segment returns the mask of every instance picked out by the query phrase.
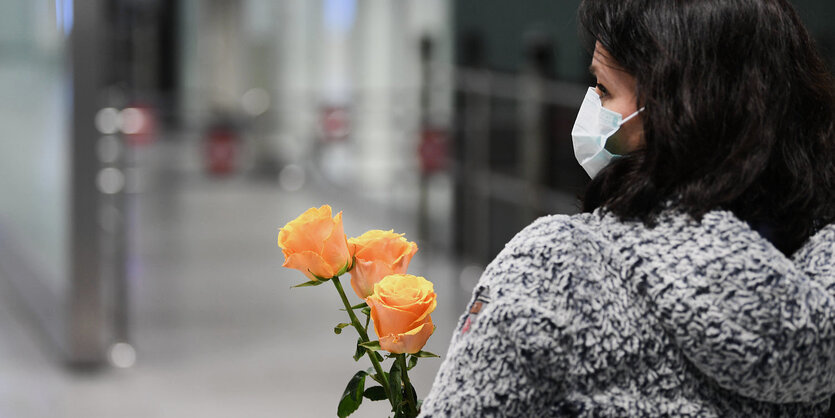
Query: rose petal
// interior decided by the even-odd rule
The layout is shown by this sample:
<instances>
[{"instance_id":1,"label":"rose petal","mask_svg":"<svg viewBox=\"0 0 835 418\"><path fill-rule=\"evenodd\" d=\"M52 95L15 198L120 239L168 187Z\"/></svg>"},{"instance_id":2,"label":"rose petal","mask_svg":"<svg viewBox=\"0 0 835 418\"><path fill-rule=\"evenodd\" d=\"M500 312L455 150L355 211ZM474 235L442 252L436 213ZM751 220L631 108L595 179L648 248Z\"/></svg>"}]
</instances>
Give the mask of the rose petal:
<instances>
[{"instance_id":1,"label":"rose petal","mask_svg":"<svg viewBox=\"0 0 835 418\"><path fill-rule=\"evenodd\" d=\"M356 248L355 256L360 259L381 261L391 265L404 258L404 255L408 255L406 258L411 259L410 252L415 244L408 241L404 238L404 234L396 233L392 230L387 231L375 230L371 230L358 237L349 239L349 243L354 244ZM405 274L405 268L398 271Z\"/></svg>"},{"instance_id":2,"label":"rose petal","mask_svg":"<svg viewBox=\"0 0 835 418\"><path fill-rule=\"evenodd\" d=\"M415 323L422 321L427 317L433 312L437 305L436 297L435 297L433 292L432 300L427 303L422 303L419 308L423 310L418 315L417 319L415 319ZM417 312L416 310L412 312ZM417 324L413 324L413 326Z\"/></svg>"},{"instance_id":3,"label":"rose petal","mask_svg":"<svg viewBox=\"0 0 835 418\"><path fill-rule=\"evenodd\" d=\"M413 325L415 321L419 316L411 312L398 309L387 306L378 299L374 293L365 300L371 309L371 316L375 327L375 331L379 337L391 334L398 334L406 332L414 327Z\"/></svg>"},{"instance_id":4,"label":"rose petal","mask_svg":"<svg viewBox=\"0 0 835 418\"><path fill-rule=\"evenodd\" d=\"M351 257L346 235L345 237L342 219L342 211L331 220L331 232L323 241L321 254L323 259L337 271L338 271L348 263Z\"/></svg>"},{"instance_id":5,"label":"rose petal","mask_svg":"<svg viewBox=\"0 0 835 418\"><path fill-rule=\"evenodd\" d=\"M395 273L401 274L405 274L408 268L408 266L411 260L416 253L418 249L417 245L414 243L410 243L405 249L401 249L401 251L399 255L394 261L391 265L392 269Z\"/></svg>"},{"instance_id":6,"label":"rose petal","mask_svg":"<svg viewBox=\"0 0 835 418\"><path fill-rule=\"evenodd\" d=\"M331 216L332 211L329 205L325 205L319 208L310 208L297 218L291 221L280 230L278 240L278 244L284 251L286 256L293 253L308 251L312 251L317 253L321 253L325 240L333 233L333 220Z\"/></svg>"},{"instance_id":7,"label":"rose petal","mask_svg":"<svg viewBox=\"0 0 835 418\"><path fill-rule=\"evenodd\" d=\"M378 258L377 250L376 246L381 242L393 236L398 237L403 235L394 233L393 230L386 231L378 230L370 230L358 237L349 239L349 241L357 246L357 251L355 255L360 258L368 258L366 259Z\"/></svg>"},{"instance_id":8,"label":"rose petal","mask_svg":"<svg viewBox=\"0 0 835 418\"><path fill-rule=\"evenodd\" d=\"M391 334L379 338L381 348L392 353L407 353L414 354L421 350L434 331L434 325L430 318L421 325L403 334Z\"/></svg>"},{"instance_id":9,"label":"rose petal","mask_svg":"<svg viewBox=\"0 0 835 418\"><path fill-rule=\"evenodd\" d=\"M435 297L432 283L421 277L409 275L393 275L387 277L375 286L374 292L380 295L380 299L388 306L408 306L420 301Z\"/></svg>"},{"instance_id":10,"label":"rose petal","mask_svg":"<svg viewBox=\"0 0 835 418\"><path fill-rule=\"evenodd\" d=\"M375 284L392 273L391 269L385 264L381 262L372 261L368 261L357 259L355 267L351 271L351 283L354 290L360 298L365 299L373 293Z\"/></svg>"},{"instance_id":11,"label":"rose petal","mask_svg":"<svg viewBox=\"0 0 835 418\"><path fill-rule=\"evenodd\" d=\"M412 328L422 321L433 312L437 305L437 302L433 293L432 299L428 300L416 301L411 304L407 304L396 306L385 304L384 300L380 302L388 309L395 312L399 312L402 318L413 317L413 322L408 325L406 329Z\"/></svg>"},{"instance_id":12,"label":"rose petal","mask_svg":"<svg viewBox=\"0 0 835 418\"><path fill-rule=\"evenodd\" d=\"M317 254L311 251L305 251L299 253L291 254L285 261L283 267L293 268L302 271L306 276L312 280L318 280L313 275L317 276L324 279L330 279L335 275L336 271Z\"/></svg>"}]
</instances>

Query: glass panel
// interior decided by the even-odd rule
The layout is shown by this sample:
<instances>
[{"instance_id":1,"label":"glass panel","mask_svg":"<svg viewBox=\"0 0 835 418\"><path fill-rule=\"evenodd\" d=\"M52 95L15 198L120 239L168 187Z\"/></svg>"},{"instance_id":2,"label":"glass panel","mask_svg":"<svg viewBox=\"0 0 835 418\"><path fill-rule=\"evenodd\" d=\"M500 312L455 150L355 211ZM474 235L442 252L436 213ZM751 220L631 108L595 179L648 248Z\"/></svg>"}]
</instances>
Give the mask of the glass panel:
<instances>
[{"instance_id":1,"label":"glass panel","mask_svg":"<svg viewBox=\"0 0 835 418\"><path fill-rule=\"evenodd\" d=\"M72 21L72 2L64 0L4 0L0 5L0 117L0 222L3 234L0 238L17 250L17 256L58 295L63 294L68 284L67 240L69 127L71 87L65 59L68 47L67 33Z\"/></svg>"}]
</instances>

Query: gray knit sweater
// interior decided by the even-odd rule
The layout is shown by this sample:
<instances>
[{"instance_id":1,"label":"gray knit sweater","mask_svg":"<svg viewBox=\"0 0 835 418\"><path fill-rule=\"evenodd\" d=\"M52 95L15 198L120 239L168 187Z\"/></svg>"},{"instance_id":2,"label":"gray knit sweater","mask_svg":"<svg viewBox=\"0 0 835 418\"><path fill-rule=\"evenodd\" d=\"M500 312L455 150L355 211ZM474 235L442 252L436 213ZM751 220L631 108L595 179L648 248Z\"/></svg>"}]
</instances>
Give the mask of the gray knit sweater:
<instances>
[{"instance_id":1,"label":"gray knit sweater","mask_svg":"<svg viewBox=\"0 0 835 418\"><path fill-rule=\"evenodd\" d=\"M637 222L624 222L601 212L571 216L551 216L539 219L516 236L487 268L474 292L469 311L461 319L441 368L422 408L422 417L474 417L497 416L524 417L576 416L596 417L659 416L725 417L789 416L812 417L824 415L835 388L835 224L823 228L789 259L727 210L709 212L700 223L670 208L661 215L658 227L648 228Z\"/></svg>"}]
</instances>

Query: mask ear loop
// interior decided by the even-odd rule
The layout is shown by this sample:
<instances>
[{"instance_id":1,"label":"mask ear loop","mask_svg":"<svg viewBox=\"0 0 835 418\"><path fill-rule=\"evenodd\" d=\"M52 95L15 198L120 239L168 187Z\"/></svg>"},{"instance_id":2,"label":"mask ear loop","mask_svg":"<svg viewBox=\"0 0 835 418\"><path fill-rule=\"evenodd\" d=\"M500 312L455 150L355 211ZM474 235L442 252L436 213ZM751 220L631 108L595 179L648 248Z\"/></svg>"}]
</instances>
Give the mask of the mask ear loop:
<instances>
[{"instance_id":1,"label":"mask ear loop","mask_svg":"<svg viewBox=\"0 0 835 418\"><path fill-rule=\"evenodd\" d=\"M626 118L622 120L618 126L618 129L627 122L635 117L641 112L645 110L645 106L639 109L635 112ZM608 152L605 147L611 137L612 136L608 136L605 140L602 148ZM615 154L611 154L615 157L619 157L622 155ZM614 132L611 134L610 135L614 135Z\"/></svg>"},{"instance_id":2,"label":"mask ear loop","mask_svg":"<svg viewBox=\"0 0 835 418\"><path fill-rule=\"evenodd\" d=\"M622 125L624 124L635 117L641 112L645 110L645 106L643 107L642 107L632 114L623 120L621 121L620 125Z\"/></svg>"}]
</instances>

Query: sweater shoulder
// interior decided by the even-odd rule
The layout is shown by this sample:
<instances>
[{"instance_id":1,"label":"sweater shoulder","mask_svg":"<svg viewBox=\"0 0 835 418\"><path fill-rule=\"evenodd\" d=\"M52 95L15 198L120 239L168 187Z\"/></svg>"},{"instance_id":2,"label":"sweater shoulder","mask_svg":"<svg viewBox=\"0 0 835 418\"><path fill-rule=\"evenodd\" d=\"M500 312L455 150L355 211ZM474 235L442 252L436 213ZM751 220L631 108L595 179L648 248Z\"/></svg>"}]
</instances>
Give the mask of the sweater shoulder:
<instances>
[{"instance_id":1,"label":"sweater shoulder","mask_svg":"<svg viewBox=\"0 0 835 418\"><path fill-rule=\"evenodd\" d=\"M553 278L558 271L575 268L585 265L599 256L601 246L605 246L605 240L600 233L600 218L593 214L582 214L578 215L552 215L539 218L521 231L506 244L504 248L487 267L479 283L479 287L488 287L493 290L505 289L513 293L521 292L526 293L532 289L540 288Z\"/></svg>"},{"instance_id":2,"label":"sweater shoulder","mask_svg":"<svg viewBox=\"0 0 835 418\"><path fill-rule=\"evenodd\" d=\"M579 233L580 237L594 237L599 228L601 219L598 215L585 213L576 215L552 215L540 217L518 233L506 244L503 252L520 253L533 252L538 249L549 248L567 248L572 244L571 240L577 238Z\"/></svg>"}]
</instances>

